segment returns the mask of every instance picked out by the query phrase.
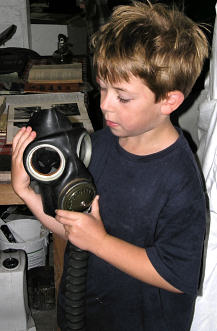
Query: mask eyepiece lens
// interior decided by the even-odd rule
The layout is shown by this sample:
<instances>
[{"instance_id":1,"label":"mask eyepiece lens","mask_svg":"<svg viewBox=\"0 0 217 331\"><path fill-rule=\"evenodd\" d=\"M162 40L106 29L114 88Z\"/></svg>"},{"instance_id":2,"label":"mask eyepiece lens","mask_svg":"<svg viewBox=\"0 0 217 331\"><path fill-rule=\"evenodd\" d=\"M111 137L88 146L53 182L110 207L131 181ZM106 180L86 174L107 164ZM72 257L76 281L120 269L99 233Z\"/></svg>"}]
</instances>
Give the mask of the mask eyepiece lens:
<instances>
[{"instance_id":1,"label":"mask eyepiece lens","mask_svg":"<svg viewBox=\"0 0 217 331\"><path fill-rule=\"evenodd\" d=\"M31 162L33 168L40 173L44 174L49 176L56 172L57 172L60 167L61 161L59 155L55 150L48 147L44 147L44 148L39 149L33 154Z\"/></svg>"},{"instance_id":2,"label":"mask eyepiece lens","mask_svg":"<svg viewBox=\"0 0 217 331\"><path fill-rule=\"evenodd\" d=\"M80 137L78 141L77 148L77 155L79 159L83 162L86 167L88 167L90 162L92 151L92 146L91 139L88 133L84 132Z\"/></svg>"},{"instance_id":3,"label":"mask eyepiece lens","mask_svg":"<svg viewBox=\"0 0 217 331\"><path fill-rule=\"evenodd\" d=\"M33 147L27 154L25 158L25 166L30 176L39 181L44 182L50 182L59 178L62 174L65 168L65 158L62 152L55 146L48 144L40 144Z\"/></svg>"}]
</instances>

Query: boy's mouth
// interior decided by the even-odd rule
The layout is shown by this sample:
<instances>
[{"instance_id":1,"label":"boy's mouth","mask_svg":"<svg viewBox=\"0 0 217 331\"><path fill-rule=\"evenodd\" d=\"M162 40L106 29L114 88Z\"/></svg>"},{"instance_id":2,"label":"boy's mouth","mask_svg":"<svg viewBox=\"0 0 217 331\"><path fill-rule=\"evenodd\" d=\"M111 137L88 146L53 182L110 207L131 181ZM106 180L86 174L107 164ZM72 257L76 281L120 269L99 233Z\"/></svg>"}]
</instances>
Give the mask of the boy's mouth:
<instances>
[{"instance_id":1,"label":"boy's mouth","mask_svg":"<svg viewBox=\"0 0 217 331\"><path fill-rule=\"evenodd\" d=\"M106 119L106 124L107 126L112 128L118 126L118 124L114 122L107 120Z\"/></svg>"}]
</instances>

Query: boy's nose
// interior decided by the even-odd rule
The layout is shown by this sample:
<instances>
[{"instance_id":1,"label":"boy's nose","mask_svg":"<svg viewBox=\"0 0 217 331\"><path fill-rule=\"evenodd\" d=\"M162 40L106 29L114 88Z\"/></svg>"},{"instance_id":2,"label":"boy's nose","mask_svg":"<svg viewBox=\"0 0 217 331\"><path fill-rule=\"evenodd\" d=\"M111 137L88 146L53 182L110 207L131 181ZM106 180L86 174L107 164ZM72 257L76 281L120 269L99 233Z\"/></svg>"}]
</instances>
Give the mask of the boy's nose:
<instances>
[{"instance_id":1,"label":"boy's nose","mask_svg":"<svg viewBox=\"0 0 217 331\"><path fill-rule=\"evenodd\" d=\"M111 96L110 97L109 93L105 94L107 95L101 96L100 106L103 113L111 111L113 111L113 107L114 109Z\"/></svg>"},{"instance_id":2,"label":"boy's nose","mask_svg":"<svg viewBox=\"0 0 217 331\"><path fill-rule=\"evenodd\" d=\"M101 95L100 102L100 106L102 110L102 111L108 108L109 102L107 94L105 97L105 95Z\"/></svg>"}]
</instances>

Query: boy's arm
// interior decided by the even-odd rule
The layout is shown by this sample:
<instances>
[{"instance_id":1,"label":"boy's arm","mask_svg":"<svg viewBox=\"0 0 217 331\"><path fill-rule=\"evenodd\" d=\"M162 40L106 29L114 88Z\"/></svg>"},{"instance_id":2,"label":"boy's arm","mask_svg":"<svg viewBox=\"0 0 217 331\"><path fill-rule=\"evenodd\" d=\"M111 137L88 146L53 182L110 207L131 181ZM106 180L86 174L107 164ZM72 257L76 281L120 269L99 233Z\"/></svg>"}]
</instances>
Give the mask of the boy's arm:
<instances>
[{"instance_id":1,"label":"boy's arm","mask_svg":"<svg viewBox=\"0 0 217 331\"><path fill-rule=\"evenodd\" d=\"M157 287L173 292L178 293L183 293L173 286L164 279L160 275L153 266L149 259L145 249L131 244L115 237L111 236L107 234L102 242L101 246L94 252L97 256L116 267L122 271L144 282Z\"/></svg>"},{"instance_id":2,"label":"boy's arm","mask_svg":"<svg viewBox=\"0 0 217 331\"><path fill-rule=\"evenodd\" d=\"M43 208L41 197L40 195L35 193L33 189L30 186L30 179L24 168L23 163L23 153L26 147L29 143L35 139L36 133L29 127L27 128L23 127L17 134L13 139L12 148L13 152L12 155L11 178L12 185L14 190L19 197L24 201L27 206L41 223L47 228L51 231L57 234L66 239L65 235L65 231L63 225L59 223L52 217L44 213Z\"/></svg>"},{"instance_id":3,"label":"boy's arm","mask_svg":"<svg viewBox=\"0 0 217 331\"><path fill-rule=\"evenodd\" d=\"M177 289L160 276L151 263L145 249L134 245L112 236L106 232L99 213L98 201L98 197L96 197L92 206L92 212L89 214L85 214L60 210L56 211L57 215L56 218L60 223L64 225L67 237L73 244L82 249L87 250L124 272L144 282L166 290L178 293L183 293Z\"/></svg>"},{"instance_id":4,"label":"boy's arm","mask_svg":"<svg viewBox=\"0 0 217 331\"><path fill-rule=\"evenodd\" d=\"M40 194L36 194L33 189L29 186L28 191L26 191L21 195L19 196L22 198L26 205L31 211L38 220L48 229L52 232L55 233L60 236L64 239L66 240L65 231L63 225L59 223L52 217L44 213L43 209L42 200Z\"/></svg>"}]
</instances>

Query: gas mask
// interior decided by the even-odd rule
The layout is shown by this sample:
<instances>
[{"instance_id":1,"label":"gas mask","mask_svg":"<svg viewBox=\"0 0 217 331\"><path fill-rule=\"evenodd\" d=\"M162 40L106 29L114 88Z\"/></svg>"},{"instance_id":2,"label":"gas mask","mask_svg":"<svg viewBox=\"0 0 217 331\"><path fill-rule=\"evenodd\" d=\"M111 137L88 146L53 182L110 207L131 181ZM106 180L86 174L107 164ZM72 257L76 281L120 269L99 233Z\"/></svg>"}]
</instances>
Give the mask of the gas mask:
<instances>
[{"instance_id":1,"label":"gas mask","mask_svg":"<svg viewBox=\"0 0 217 331\"><path fill-rule=\"evenodd\" d=\"M90 136L84 128L78 127L73 127L72 123L61 113L54 109L43 109L34 113L28 124L37 134L36 139L27 146L24 152L23 159L24 166L31 179L37 182L42 199L44 212L49 215L55 216L55 209L62 209L82 212L88 210L95 196L96 192L91 176L87 169L90 162L92 148Z\"/></svg>"}]
</instances>

